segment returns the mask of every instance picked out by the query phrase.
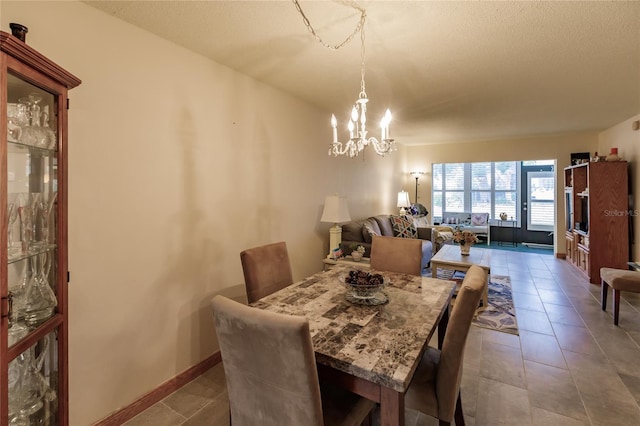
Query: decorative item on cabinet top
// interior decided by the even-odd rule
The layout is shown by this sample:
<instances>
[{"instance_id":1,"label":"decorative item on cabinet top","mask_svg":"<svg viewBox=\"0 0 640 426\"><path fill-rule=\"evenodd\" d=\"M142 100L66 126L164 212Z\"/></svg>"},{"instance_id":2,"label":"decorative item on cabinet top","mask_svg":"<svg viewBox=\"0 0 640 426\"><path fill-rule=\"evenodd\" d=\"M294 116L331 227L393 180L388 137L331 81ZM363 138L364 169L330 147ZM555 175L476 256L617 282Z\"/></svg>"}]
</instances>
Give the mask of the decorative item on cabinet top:
<instances>
[{"instance_id":1,"label":"decorative item on cabinet top","mask_svg":"<svg viewBox=\"0 0 640 426\"><path fill-rule=\"evenodd\" d=\"M616 147L612 147L614 148L611 148L610 154L606 156L606 161L620 161L621 159L618 154L618 148Z\"/></svg>"},{"instance_id":2,"label":"decorative item on cabinet top","mask_svg":"<svg viewBox=\"0 0 640 426\"><path fill-rule=\"evenodd\" d=\"M9 25L13 36L14 36L23 42L26 42L26 35L28 32L28 27L18 23L10 23Z\"/></svg>"}]
</instances>

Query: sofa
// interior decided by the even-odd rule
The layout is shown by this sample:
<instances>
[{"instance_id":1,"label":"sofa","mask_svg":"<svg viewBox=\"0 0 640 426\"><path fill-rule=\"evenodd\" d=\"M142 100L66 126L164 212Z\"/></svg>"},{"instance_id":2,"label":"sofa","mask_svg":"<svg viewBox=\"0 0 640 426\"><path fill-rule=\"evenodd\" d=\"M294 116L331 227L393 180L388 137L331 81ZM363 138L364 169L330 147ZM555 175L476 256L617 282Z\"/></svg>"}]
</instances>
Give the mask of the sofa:
<instances>
[{"instance_id":1,"label":"sofa","mask_svg":"<svg viewBox=\"0 0 640 426\"><path fill-rule=\"evenodd\" d=\"M487 244L490 244L490 234L489 213L450 212L443 212L442 221L442 226L450 226L455 229L474 232L478 236L482 236L487 238Z\"/></svg>"},{"instance_id":2,"label":"sofa","mask_svg":"<svg viewBox=\"0 0 640 426\"><path fill-rule=\"evenodd\" d=\"M377 235L410 238L418 238L422 240L422 269L428 266L437 246L434 242L437 236L437 232L430 227L415 227L413 217L409 215L401 216L382 214L365 219L348 222L342 225L342 241L340 247L345 255L348 255L360 245L365 248L365 257L370 257L372 236Z\"/></svg>"}]
</instances>

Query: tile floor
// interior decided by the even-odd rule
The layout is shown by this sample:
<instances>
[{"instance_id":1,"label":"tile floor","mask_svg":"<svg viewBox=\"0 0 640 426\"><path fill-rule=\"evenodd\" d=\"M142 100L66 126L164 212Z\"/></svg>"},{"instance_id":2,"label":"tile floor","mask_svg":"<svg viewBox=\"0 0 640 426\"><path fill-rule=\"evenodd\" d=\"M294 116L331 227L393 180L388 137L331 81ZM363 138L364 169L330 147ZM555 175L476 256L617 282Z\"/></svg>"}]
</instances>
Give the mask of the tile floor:
<instances>
[{"instance_id":1,"label":"tile floor","mask_svg":"<svg viewBox=\"0 0 640 426\"><path fill-rule=\"evenodd\" d=\"M516 313L520 334L516 336L473 326L466 348L462 386L462 397L465 416L468 425L612 425L640 425L640 294L623 294L619 328L613 325L610 294L607 313L600 310L600 287L589 283L564 261L548 255L492 250L492 274L511 276ZM220 364L126 423L127 426L228 425L228 402L222 366ZM406 425L437 425L436 420L415 412L407 411Z\"/></svg>"}]
</instances>

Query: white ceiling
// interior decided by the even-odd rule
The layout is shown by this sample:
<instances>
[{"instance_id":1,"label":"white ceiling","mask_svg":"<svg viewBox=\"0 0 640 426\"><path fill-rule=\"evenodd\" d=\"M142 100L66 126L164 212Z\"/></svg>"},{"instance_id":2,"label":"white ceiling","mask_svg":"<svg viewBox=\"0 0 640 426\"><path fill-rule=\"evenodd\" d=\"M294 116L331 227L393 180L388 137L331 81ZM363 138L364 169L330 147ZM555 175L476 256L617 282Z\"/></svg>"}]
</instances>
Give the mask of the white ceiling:
<instances>
[{"instance_id":1,"label":"white ceiling","mask_svg":"<svg viewBox=\"0 0 640 426\"><path fill-rule=\"evenodd\" d=\"M640 113L640 0L626 2L596 1L362 1L358 3L367 10L366 33L366 89L370 100L368 117L375 130L384 110L389 107L393 112L392 134L400 143L417 144L494 139L576 131L605 129ZM360 43L358 37L338 51L327 50L309 33L292 1L185 1L84 1L89 5L301 98L337 115L340 124L345 126L350 109L360 90ZM299 0L303 10L322 38L329 44L338 44L352 32L360 15L343 1L319 1Z\"/></svg>"}]
</instances>

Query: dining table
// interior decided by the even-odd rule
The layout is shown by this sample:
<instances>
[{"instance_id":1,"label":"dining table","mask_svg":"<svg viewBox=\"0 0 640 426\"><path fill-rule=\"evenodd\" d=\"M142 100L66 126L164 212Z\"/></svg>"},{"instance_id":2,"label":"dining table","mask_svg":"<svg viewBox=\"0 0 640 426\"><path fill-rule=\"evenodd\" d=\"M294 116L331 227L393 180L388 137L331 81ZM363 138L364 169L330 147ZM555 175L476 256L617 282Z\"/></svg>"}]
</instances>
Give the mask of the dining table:
<instances>
[{"instance_id":1,"label":"dining table","mask_svg":"<svg viewBox=\"0 0 640 426\"><path fill-rule=\"evenodd\" d=\"M373 270L366 272L383 275L385 283L381 300L388 299L384 304L371 304L366 300L355 300L344 280L353 267L346 265L337 265L331 269L313 274L251 304L251 306L268 311L306 317L309 322L320 380L330 382L378 403L380 410L380 424L384 426L404 426L404 397L421 358L436 329L438 330L438 346L441 347L447 324L452 297L456 288L456 282L436 278Z\"/></svg>"}]
</instances>

